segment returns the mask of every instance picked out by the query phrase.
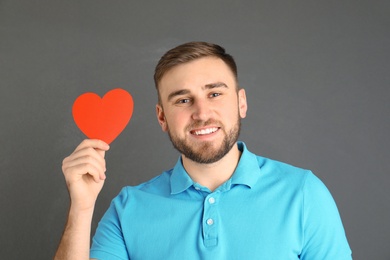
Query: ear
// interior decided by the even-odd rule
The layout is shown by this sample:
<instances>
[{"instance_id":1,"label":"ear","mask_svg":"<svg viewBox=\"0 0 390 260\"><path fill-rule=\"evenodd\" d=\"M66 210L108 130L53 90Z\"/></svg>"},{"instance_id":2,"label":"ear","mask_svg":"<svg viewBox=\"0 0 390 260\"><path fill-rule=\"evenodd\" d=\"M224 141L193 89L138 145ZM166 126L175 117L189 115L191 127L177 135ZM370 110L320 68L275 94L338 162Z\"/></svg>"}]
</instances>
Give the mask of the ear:
<instances>
[{"instance_id":1,"label":"ear","mask_svg":"<svg viewBox=\"0 0 390 260\"><path fill-rule=\"evenodd\" d=\"M239 114L241 118L245 118L246 117L247 109L248 109L247 104L246 94L244 89L240 89L238 92L238 100Z\"/></svg>"},{"instance_id":2,"label":"ear","mask_svg":"<svg viewBox=\"0 0 390 260\"><path fill-rule=\"evenodd\" d=\"M164 111L161 105L159 104L157 104L156 107L156 115L159 123L162 129L162 131L167 132L168 129L166 120Z\"/></svg>"}]
</instances>

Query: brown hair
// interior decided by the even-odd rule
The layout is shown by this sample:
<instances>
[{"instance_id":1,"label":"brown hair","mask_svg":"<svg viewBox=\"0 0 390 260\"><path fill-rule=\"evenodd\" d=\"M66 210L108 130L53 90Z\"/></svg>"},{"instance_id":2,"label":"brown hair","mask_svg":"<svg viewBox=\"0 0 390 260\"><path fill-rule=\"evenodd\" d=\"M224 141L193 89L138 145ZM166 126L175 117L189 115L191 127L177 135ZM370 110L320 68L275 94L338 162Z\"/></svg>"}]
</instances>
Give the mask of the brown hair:
<instances>
[{"instance_id":1,"label":"brown hair","mask_svg":"<svg viewBox=\"0 0 390 260\"><path fill-rule=\"evenodd\" d=\"M219 45L205 42L189 42L178 46L170 50L163 55L159 61L155 69L154 78L155 86L157 90L158 94L159 101L160 103L160 97L158 89L158 85L165 73L174 67L178 65L186 63L200 58L207 57L214 57L222 59L231 70L237 82L237 67L235 61L231 55L226 53L225 49Z\"/></svg>"}]
</instances>

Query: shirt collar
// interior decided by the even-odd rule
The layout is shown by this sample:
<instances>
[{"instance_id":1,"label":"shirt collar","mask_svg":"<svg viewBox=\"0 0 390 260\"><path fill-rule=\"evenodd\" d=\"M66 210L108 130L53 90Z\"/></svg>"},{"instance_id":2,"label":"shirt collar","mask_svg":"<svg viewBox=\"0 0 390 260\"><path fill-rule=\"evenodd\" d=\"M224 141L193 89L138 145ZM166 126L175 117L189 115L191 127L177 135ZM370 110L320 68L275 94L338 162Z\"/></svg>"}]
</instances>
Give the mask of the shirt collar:
<instances>
[{"instance_id":1,"label":"shirt collar","mask_svg":"<svg viewBox=\"0 0 390 260\"><path fill-rule=\"evenodd\" d=\"M184 168L182 162L181 156L180 156L177 162L172 171L172 174L170 179L171 185L171 194L177 194L182 192L187 189L192 185L195 183L193 181L190 177Z\"/></svg>"},{"instance_id":2,"label":"shirt collar","mask_svg":"<svg viewBox=\"0 0 390 260\"><path fill-rule=\"evenodd\" d=\"M237 185L245 185L251 188L257 182L260 177L260 168L257 160L257 156L249 151L246 147L245 143L241 142L237 143L239 149L242 153L238 164L230 180L229 180L224 184ZM180 193L184 191L194 184L193 180L190 177L184 168L180 157L177 162L172 171L172 174L170 179L171 185L171 194L176 194Z\"/></svg>"},{"instance_id":3,"label":"shirt collar","mask_svg":"<svg viewBox=\"0 0 390 260\"><path fill-rule=\"evenodd\" d=\"M261 172L257 158L257 156L249 151L246 146L244 142L238 142L238 148L242 153L238 164L236 168L234 173L231 178L231 185L240 184L245 185L252 188L261 176Z\"/></svg>"}]
</instances>

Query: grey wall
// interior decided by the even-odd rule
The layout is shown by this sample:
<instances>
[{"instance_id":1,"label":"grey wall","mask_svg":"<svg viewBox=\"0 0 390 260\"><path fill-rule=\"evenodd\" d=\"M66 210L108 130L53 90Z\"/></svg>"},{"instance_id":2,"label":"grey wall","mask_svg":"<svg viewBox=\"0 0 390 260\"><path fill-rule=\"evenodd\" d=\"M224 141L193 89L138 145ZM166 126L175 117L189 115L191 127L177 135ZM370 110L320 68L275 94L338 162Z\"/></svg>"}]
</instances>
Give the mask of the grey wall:
<instances>
[{"instance_id":1,"label":"grey wall","mask_svg":"<svg viewBox=\"0 0 390 260\"><path fill-rule=\"evenodd\" d=\"M93 224L94 228L110 202L123 185L135 185L171 168L178 156L166 136L160 129L155 118L156 97L152 77L155 64L161 55L168 49L186 41L201 40L219 43L235 56L238 64L240 85L248 90L249 116L244 120L241 138L253 152L302 167L312 169L330 189L338 205L355 259L390 259L389 243L390 239L389 113L390 51L390 1L341 1L202 1L105 1L1 0L0 5L0 208L0 254L2 259L51 259L56 249L65 223L68 206L68 196L61 170L62 159L69 154L84 137L74 124L71 112L72 102L82 93L92 91L102 95L111 89L121 87L132 93L135 103L134 115L129 125L112 145L107 157L109 178L99 198Z\"/></svg>"}]
</instances>

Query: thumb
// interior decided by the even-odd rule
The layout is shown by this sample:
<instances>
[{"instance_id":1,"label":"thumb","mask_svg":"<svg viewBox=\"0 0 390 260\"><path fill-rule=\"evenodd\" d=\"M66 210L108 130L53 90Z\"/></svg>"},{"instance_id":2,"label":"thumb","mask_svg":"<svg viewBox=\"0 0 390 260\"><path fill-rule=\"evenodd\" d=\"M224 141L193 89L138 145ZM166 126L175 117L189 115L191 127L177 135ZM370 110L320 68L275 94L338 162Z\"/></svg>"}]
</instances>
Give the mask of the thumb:
<instances>
[{"instance_id":1,"label":"thumb","mask_svg":"<svg viewBox=\"0 0 390 260\"><path fill-rule=\"evenodd\" d=\"M100 156L101 155L104 159L105 157L105 151L104 150L96 149L96 150Z\"/></svg>"}]
</instances>

